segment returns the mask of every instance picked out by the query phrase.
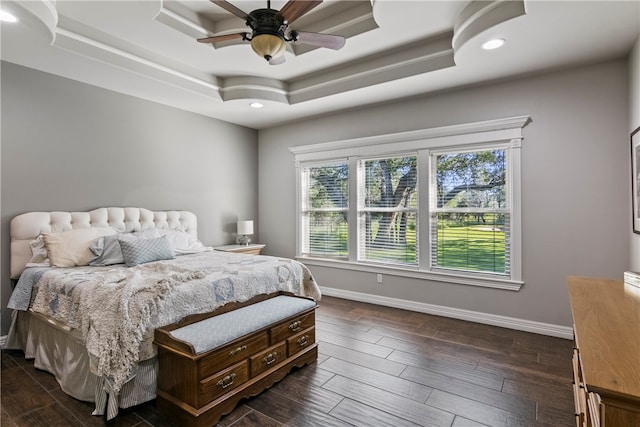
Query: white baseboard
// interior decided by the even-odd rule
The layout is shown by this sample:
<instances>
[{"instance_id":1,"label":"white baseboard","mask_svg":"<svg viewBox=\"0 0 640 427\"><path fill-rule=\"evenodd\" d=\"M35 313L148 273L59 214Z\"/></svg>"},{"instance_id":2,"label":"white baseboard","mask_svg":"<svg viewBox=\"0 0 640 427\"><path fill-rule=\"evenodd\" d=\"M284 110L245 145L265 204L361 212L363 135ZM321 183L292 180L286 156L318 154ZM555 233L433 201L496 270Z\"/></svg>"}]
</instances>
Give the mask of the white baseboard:
<instances>
[{"instance_id":1,"label":"white baseboard","mask_svg":"<svg viewBox=\"0 0 640 427\"><path fill-rule=\"evenodd\" d=\"M322 294L335 297L369 303L452 318L528 332L573 340L573 331L571 327L551 324L479 312L419 302L349 291L333 288L321 287Z\"/></svg>"}]
</instances>

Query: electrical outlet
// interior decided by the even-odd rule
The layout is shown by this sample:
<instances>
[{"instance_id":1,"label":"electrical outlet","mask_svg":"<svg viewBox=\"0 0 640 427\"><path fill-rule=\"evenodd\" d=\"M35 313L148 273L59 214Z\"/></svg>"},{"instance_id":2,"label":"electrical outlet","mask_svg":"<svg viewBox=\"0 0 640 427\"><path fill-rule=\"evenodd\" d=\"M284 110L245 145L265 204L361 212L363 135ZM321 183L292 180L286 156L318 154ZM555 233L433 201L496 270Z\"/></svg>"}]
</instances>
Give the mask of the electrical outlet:
<instances>
[{"instance_id":1,"label":"electrical outlet","mask_svg":"<svg viewBox=\"0 0 640 427\"><path fill-rule=\"evenodd\" d=\"M383 282L383 278L382 274L377 274L377 279L376 277L377 283L381 283Z\"/></svg>"}]
</instances>

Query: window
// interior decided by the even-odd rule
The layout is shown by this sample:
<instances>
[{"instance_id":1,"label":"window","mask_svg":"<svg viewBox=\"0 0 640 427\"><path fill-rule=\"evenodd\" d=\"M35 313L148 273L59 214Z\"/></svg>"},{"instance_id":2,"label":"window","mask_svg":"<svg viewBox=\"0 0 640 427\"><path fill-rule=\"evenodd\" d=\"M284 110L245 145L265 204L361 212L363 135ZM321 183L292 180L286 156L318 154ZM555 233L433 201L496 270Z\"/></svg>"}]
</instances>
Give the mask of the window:
<instances>
[{"instance_id":1,"label":"window","mask_svg":"<svg viewBox=\"0 0 640 427\"><path fill-rule=\"evenodd\" d=\"M431 267L490 273L509 275L510 253L509 249L510 235L510 212L508 195L506 191L507 169L507 149L493 149L456 152L432 153L430 184L432 196L430 210L431 242Z\"/></svg>"},{"instance_id":2,"label":"window","mask_svg":"<svg viewBox=\"0 0 640 427\"><path fill-rule=\"evenodd\" d=\"M519 289L521 284L520 249L520 151L523 128L529 121L528 116L354 140L290 148L295 155L299 179L298 254L305 262L357 270L508 289Z\"/></svg>"},{"instance_id":3,"label":"window","mask_svg":"<svg viewBox=\"0 0 640 427\"><path fill-rule=\"evenodd\" d=\"M417 213L418 209L417 198L417 156L407 156L365 160L359 160L358 171L358 222L359 260L395 264L417 265Z\"/></svg>"},{"instance_id":4,"label":"window","mask_svg":"<svg viewBox=\"0 0 640 427\"><path fill-rule=\"evenodd\" d=\"M320 256L340 258L347 257L348 228L347 224L348 208L348 165L344 163L321 165L302 168L302 194L301 224L303 239L302 254L309 256Z\"/></svg>"}]
</instances>

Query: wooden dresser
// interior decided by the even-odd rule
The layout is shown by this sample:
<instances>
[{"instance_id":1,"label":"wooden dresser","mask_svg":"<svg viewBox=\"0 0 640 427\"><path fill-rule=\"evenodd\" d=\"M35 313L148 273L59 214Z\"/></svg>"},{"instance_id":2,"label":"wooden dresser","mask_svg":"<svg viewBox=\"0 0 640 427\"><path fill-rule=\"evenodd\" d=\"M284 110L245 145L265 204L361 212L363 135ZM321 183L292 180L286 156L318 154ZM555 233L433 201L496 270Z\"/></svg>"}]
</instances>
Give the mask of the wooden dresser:
<instances>
[{"instance_id":1,"label":"wooden dresser","mask_svg":"<svg viewBox=\"0 0 640 427\"><path fill-rule=\"evenodd\" d=\"M575 346L573 358L574 382L576 426L640 427L640 288L625 284L620 280L613 280L578 277L568 277L568 286L574 322Z\"/></svg>"}]
</instances>

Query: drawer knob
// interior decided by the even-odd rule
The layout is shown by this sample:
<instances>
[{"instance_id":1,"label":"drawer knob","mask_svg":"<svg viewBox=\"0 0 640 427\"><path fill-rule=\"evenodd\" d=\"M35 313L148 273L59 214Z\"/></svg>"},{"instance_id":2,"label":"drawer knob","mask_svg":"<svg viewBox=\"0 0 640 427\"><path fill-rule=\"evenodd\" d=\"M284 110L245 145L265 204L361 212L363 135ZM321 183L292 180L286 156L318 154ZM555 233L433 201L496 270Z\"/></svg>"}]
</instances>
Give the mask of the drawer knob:
<instances>
[{"instance_id":1,"label":"drawer knob","mask_svg":"<svg viewBox=\"0 0 640 427\"><path fill-rule=\"evenodd\" d=\"M262 359L263 361L266 365L270 365L274 363L277 359L277 352L272 352L274 353L270 353Z\"/></svg>"},{"instance_id":2,"label":"drawer knob","mask_svg":"<svg viewBox=\"0 0 640 427\"><path fill-rule=\"evenodd\" d=\"M232 385L237 374L233 373L231 374L226 376L219 381L218 380L217 385L224 389Z\"/></svg>"},{"instance_id":3,"label":"drawer knob","mask_svg":"<svg viewBox=\"0 0 640 427\"><path fill-rule=\"evenodd\" d=\"M231 357L247 349L246 345L241 345L243 346L238 347L235 349L229 352L228 356Z\"/></svg>"},{"instance_id":4,"label":"drawer knob","mask_svg":"<svg viewBox=\"0 0 640 427\"><path fill-rule=\"evenodd\" d=\"M295 332L299 330L301 326L301 322L299 321L294 321L289 325L289 329L293 332Z\"/></svg>"},{"instance_id":5,"label":"drawer knob","mask_svg":"<svg viewBox=\"0 0 640 427\"><path fill-rule=\"evenodd\" d=\"M305 335L301 337L296 341L299 346L305 346L308 342L308 335Z\"/></svg>"}]
</instances>

